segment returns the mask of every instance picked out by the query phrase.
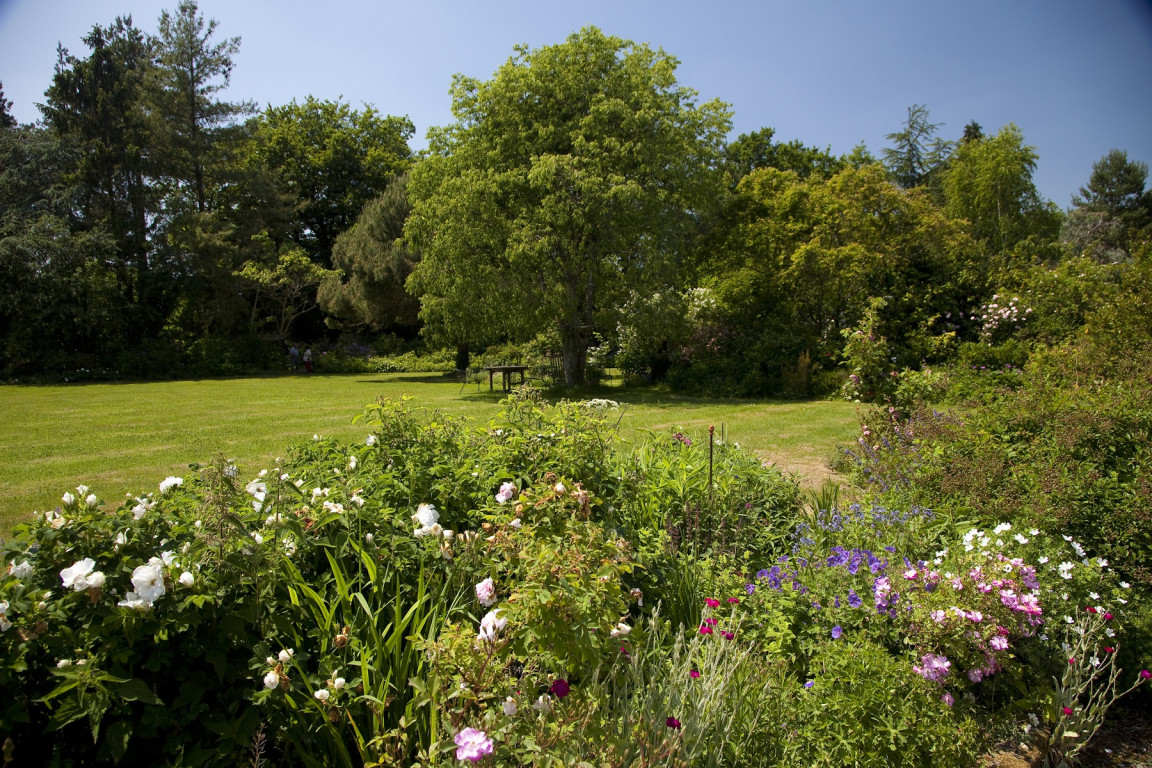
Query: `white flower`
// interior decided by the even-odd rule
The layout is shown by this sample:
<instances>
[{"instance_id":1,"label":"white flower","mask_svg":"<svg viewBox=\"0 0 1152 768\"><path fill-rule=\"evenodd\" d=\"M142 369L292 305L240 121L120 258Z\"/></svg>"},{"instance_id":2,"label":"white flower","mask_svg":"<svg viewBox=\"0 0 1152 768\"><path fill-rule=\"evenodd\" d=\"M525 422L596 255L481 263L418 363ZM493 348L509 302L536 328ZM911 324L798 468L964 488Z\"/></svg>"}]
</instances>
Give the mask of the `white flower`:
<instances>
[{"instance_id":1,"label":"white flower","mask_svg":"<svg viewBox=\"0 0 1152 768\"><path fill-rule=\"evenodd\" d=\"M82 591L88 588L88 577L93 571L96 562L90 558L85 558L82 560L78 561L71 566L60 571L62 581L64 588L72 588L76 591Z\"/></svg>"},{"instance_id":2,"label":"white flower","mask_svg":"<svg viewBox=\"0 0 1152 768\"><path fill-rule=\"evenodd\" d=\"M182 486L183 482L183 479L179 477L169 476L159 484L159 489L161 494L165 494L174 487Z\"/></svg>"},{"instance_id":3,"label":"white flower","mask_svg":"<svg viewBox=\"0 0 1152 768\"><path fill-rule=\"evenodd\" d=\"M522 522L520 518L515 518L509 524L512 528L517 529L521 528Z\"/></svg>"},{"instance_id":4,"label":"white flower","mask_svg":"<svg viewBox=\"0 0 1152 768\"><path fill-rule=\"evenodd\" d=\"M99 571L95 571L87 576L87 587L92 588L96 588L98 589L103 587L105 583L105 575Z\"/></svg>"},{"instance_id":5,"label":"white flower","mask_svg":"<svg viewBox=\"0 0 1152 768\"><path fill-rule=\"evenodd\" d=\"M138 521L140 519L155 507L155 502L146 496L144 497L136 498L137 503L132 510L134 519Z\"/></svg>"},{"instance_id":6,"label":"white flower","mask_svg":"<svg viewBox=\"0 0 1152 768\"><path fill-rule=\"evenodd\" d=\"M1102 558L1098 558L1097 560L1099 567L1106 567L1110 564L1109 563L1106 559Z\"/></svg>"},{"instance_id":7,"label":"white flower","mask_svg":"<svg viewBox=\"0 0 1152 768\"><path fill-rule=\"evenodd\" d=\"M511 482L504 482L501 486L495 497L496 501L500 504L503 504L515 496L517 491L516 486Z\"/></svg>"},{"instance_id":8,"label":"white flower","mask_svg":"<svg viewBox=\"0 0 1152 768\"><path fill-rule=\"evenodd\" d=\"M83 496L88 493L89 487L85 485L79 485L76 489L78 495Z\"/></svg>"},{"instance_id":9,"label":"white flower","mask_svg":"<svg viewBox=\"0 0 1152 768\"><path fill-rule=\"evenodd\" d=\"M96 507L99 501L98 497L94 494L90 494L86 497L85 502L88 507Z\"/></svg>"},{"instance_id":10,"label":"white flower","mask_svg":"<svg viewBox=\"0 0 1152 768\"><path fill-rule=\"evenodd\" d=\"M314 696L316 699L323 703L327 702L330 697L330 692L326 689L320 689L314 692Z\"/></svg>"},{"instance_id":11,"label":"white flower","mask_svg":"<svg viewBox=\"0 0 1152 768\"><path fill-rule=\"evenodd\" d=\"M367 533L369 534L365 534L365 538L366 542L370 544L372 543L374 539L374 535L371 533Z\"/></svg>"},{"instance_id":12,"label":"white flower","mask_svg":"<svg viewBox=\"0 0 1152 768\"><path fill-rule=\"evenodd\" d=\"M262 479L267 477L268 473L268 469L263 469L258 473L258 477Z\"/></svg>"},{"instance_id":13,"label":"white flower","mask_svg":"<svg viewBox=\"0 0 1152 768\"><path fill-rule=\"evenodd\" d=\"M17 579L25 580L29 578L33 575L34 570L26 558L22 563L17 564L14 559L10 562L9 573Z\"/></svg>"},{"instance_id":14,"label":"white flower","mask_svg":"<svg viewBox=\"0 0 1152 768\"><path fill-rule=\"evenodd\" d=\"M1005 522L998 525L993 529L993 534L999 534L1012 529L1012 527L1010 523Z\"/></svg>"},{"instance_id":15,"label":"white flower","mask_svg":"<svg viewBox=\"0 0 1152 768\"><path fill-rule=\"evenodd\" d=\"M503 711L508 716L514 716L517 712L517 706L515 700L510 696L505 699L503 706Z\"/></svg>"},{"instance_id":16,"label":"white flower","mask_svg":"<svg viewBox=\"0 0 1152 768\"><path fill-rule=\"evenodd\" d=\"M140 599L149 604L153 603L166 593L164 582L163 561L154 557L149 562L134 569L131 579L135 593Z\"/></svg>"},{"instance_id":17,"label":"white flower","mask_svg":"<svg viewBox=\"0 0 1152 768\"><path fill-rule=\"evenodd\" d=\"M294 655L294 649L283 649L278 653L278 658L281 663L288 663Z\"/></svg>"},{"instance_id":18,"label":"white flower","mask_svg":"<svg viewBox=\"0 0 1152 768\"><path fill-rule=\"evenodd\" d=\"M201 520L197 520L194 523L194 527L199 530L202 526L202 522Z\"/></svg>"},{"instance_id":19,"label":"white flower","mask_svg":"<svg viewBox=\"0 0 1152 768\"><path fill-rule=\"evenodd\" d=\"M274 670L267 673L263 679L263 682L266 689L273 690L279 685L279 674Z\"/></svg>"},{"instance_id":20,"label":"white flower","mask_svg":"<svg viewBox=\"0 0 1152 768\"><path fill-rule=\"evenodd\" d=\"M69 659L61 659L57 661L56 666L58 668L64 668L68 667L72 665L72 661Z\"/></svg>"},{"instance_id":21,"label":"white flower","mask_svg":"<svg viewBox=\"0 0 1152 768\"><path fill-rule=\"evenodd\" d=\"M285 537L282 541L282 546L287 556L291 557L296 553L297 549L296 543L292 537Z\"/></svg>"},{"instance_id":22,"label":"white flower","mask_svg":"<svg viewBox=\"0 0 1152 768\"><path fill-rule=\"evenodd\" d=\"M412 516L412 520L418 523L423 527L430 527L438 521L439 515L433 504L423 503L418 506L416 513Z\"/></svg>"},{"instance_id":23,"label":"white flower","mask_svg":"<svg viewBox=\"0 0 1152 768\"><path fill-rule=\"evenodd\" d=\"M320 440L320 436L318 434L314 434L313 436L313 440L315 441L319 441Z\"/></svg>"},{"instance_id":24,"label":"white flower","mask_svg":"<svg viewBox=\"0 0 1152 768\"><path fill-rule=\"evenodd\" d=\"M332 688L337 691L343 688L346 684L346 680L342 677L336 677L332 682Z\"/></svg>"},{"instance_id":25,"label":"white flower","mask_svg":"<svg viewBox=\"0 0 1152 768\"><path fill-rule=\"evenodd\" d=\"M1105 634L1109 637L1114 637L1115 635L1115 631L1110 628L1109 628L1105 630Z\"/></svg>"},{"instance_id":26,"label":"white flower","mask_svg":"<svg viewBox=\"0 0 1152 768\"><path fill-rule=\"evenodd\" d=\"M487 613L481 621L478 639L490 641L495 641L497 634L507 625L507 619L496 616L500 611L500 609L496 609Z\"/></svg>"},{"instance_id":27,"label":"white flower","mask_svg":"<svg viewBox=\"0 0 1152 768\"><path fill-rule=\"evenodd\" d=\"M454 534L453 530L447 529L442 530L442 535L444 539L449 540L453 538Z\"/></svg>"},{"instance_id":28,"label":"white flower","mask_svg":"<svg viewBox=\"0 0 1152 768\"><path fill-rule=\"evenodd\" d=\"M555 487L556 494L562 494L566 493L566 489L562 482L558 482Z\"/></svg>"},{"instance_id":29,"label":"white flower","mask_svg":"<svg viewBox=\"0 0 1152 768\"><path fill-rule=\"evenodd\" d=\"M71 506L75 501L75 496L69 492L66 492L62 497L62 501L64 506Z\"/></svg>"},{"instance_id":30,"label":"white flower","mask_svg":"<svg viewBox=\"0 0 1152 768\"><path fill-rule=\"evenodd\" d=\"M125 607L137 610L144 611L151 608L151 604L142 599L135 591L130 591L125 595L125 599L118 602L117 605L121 607Z\"/></svg>"},{"instance_id":31,"label":"white flower","mask_svg":"<svg viewBox=\"0 0 1152 768\"><path fill-rule=\"evenodd\" d=\"M252 532L251 535L254 540L256 544L261 544L264 542L264 538L262 536L259 532Z\"/></svg>"},{"instance_id":32,"label":"white flower","mask_svg":"<svg viewBox=\"0 0 1152 768\"><path fill-rule=\"evenodd\" d=\"M1046 556L1041 556L1037 559L1040 564L1044 564L1048 562L1049 558Z\"/></svg>"},{"instance_id":33,"label":"white flower","mask_svg":"<svg viewBox=\"0 0 1152 768\"><path fill-rule=\"evenodd\" d=\"M1018 543L1023 544L1027 544L1029 540L1021 534L1017 533L1019 534L1015 534L1014 538Z\"/></svg>"},{"instance_id":34,"label":"white flower","mask_svg":"<svg viewBox=\"0 0 1152 768\"><path fill-rule=\"evenodd\" d=\"M375 435L369 434L366 440L366 445L370 447L376 445L378 441Z\"/></svg>"},{"instance_id":35,"label":"white flower","mask_svg":"<svg viewBox=\"0 0 1152 768\"><path fill-rule=\"evenodd\" d=\"M1129 583L1124 581L1120 581L1118 585L1124 589L1128 589L1130 588L1130 584Z\"/></svg>"},{"instance_id":36,"label":"white flower","mask_svg":"<svg viewBox=\"0 0 1152 768\"><path fill-rule=\"evenodd\" d=\"M190 572L185 571L179 576L179 581L183 586L188 587L192 587L195 580L194 575Z\"/></svg>"},{"instance_id":37,"label":"white flower","mask_svg":"<svg viewBox=\"0 0 1152 768\"><path fill-rule=\"evenodd\" d=\"M1099 594L1095 592L1090 592L1089 595L1090 599L1094 600L1098 600L1099 598Z\"/></svg>"},{"instance_id":38,"label":"white flower","mask_svg":"<svg viewBox=\"0 0 1152 768\"><path fill-rule=\"evenodd\" d=\"M541 695L532 706L534 710L541 712L546 712L550 711L552 707L550 697L546 695Z\"/></svg>"},{"instance_id":39,"label":"white flower","mask_svg":"<svg viewBox=\"0 0 1152 768\"><path fill-rule=\"evenodd\" d=\"M610 633L611 637L625 636L631 633L631 627L621 621Z\"/></svg>"},{"instance_id":40,"label":"white flower","mask_svg":"<svg viewBox=\"0 0 1152 768\"><path fill-rule=\"evenodd\" d=\"M361 508L364 506L365 502L364 498L359 495L355 493L350 497L350 502Z\"/></svg>"},{"instance_id":41,"label":"white flower","mask_svg":"<svg viewBox=\"0 0 1152 768\"><path fill-rule=\"evenodd\" d=\"M486 607L492 606L495 602L495 589L493 580L490 577L475 585L475 591L477 598L481 604Z\"/></svg>"},{"instance_id":42,"label":"white flower","mask_svg":"<svg viewBox=\"0 0 1152 768\"><path fill-rule=\"evenodd\" d=\"M349 457L348 470L355 470L357 466L357 457L353 455Z\"/></svg>"},{"instance_id":43,"label":"white flower","mask_svg":"<svg viewBox=\"0 0 1152 768\"><path fill-rule=\"evenodd\" d=\"M273 667L275 666L277 662L276 658L270 656L266 658L266 662L268 666Z\"/></svg>"}]
</instances>

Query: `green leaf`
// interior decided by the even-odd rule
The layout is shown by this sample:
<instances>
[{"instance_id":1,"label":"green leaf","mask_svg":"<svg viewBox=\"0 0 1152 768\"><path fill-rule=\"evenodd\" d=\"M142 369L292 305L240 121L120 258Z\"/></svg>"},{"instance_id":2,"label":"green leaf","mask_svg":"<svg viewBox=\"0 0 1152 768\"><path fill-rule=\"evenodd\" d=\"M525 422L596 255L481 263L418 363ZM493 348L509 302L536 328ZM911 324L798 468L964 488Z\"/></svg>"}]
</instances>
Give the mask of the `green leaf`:
<instances>
[{"instance_id":1,"label":"green leaf","mask_svg":"<svg viewBox=\"0 0 1152 768\"><path fill-rule=\"evenodd\" d=\"M162 703L144 680L137 678L133 678L119 685L119 693L122 698L128 701L140 701L147 704L154 705L161 705Z\"/></svg>"}]
</instances>

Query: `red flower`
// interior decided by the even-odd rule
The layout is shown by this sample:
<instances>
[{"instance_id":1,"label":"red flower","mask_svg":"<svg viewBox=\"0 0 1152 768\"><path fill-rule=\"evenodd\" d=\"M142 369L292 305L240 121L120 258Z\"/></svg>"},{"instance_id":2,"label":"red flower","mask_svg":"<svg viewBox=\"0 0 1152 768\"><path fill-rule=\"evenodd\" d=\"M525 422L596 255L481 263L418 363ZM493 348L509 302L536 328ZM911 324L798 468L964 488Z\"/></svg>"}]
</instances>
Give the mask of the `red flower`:
<instances>
[{"instance_id":1,"label":"red flower","mask_svg":"<svg viewBox=\"0 0 1152 768\"><path fill-rule=\"evenodd\" d=\"M1115 649L1112 647L1105 647L1104 650L1107 653L1113 653Z\"/></svg>"},{"instance_id":2,"label":"red flower","mask_svg":"<svg viewBox=\"0 0 1152 768\"><path fill-rule=\"evenodd\" d=\"M553 682L550 688L550 692L558 698L564 698L569 694L570 690L569 683L563 679L558 679Z\"/></svg>"},{"instance_id":3,"label":"red flower","mask_svg":"<svg viewBox=\"0 0 1152 768\"><path fill-rule=\"evenodd\" d=\"M720 603L718 599L708 598L704 601L708 607L714 608L719 607Z\"/></svg>"},{"instance_id":4,"label":"red flower","mask_svg":"<svg viewBox=\"0 0 1152 768\"><path fill-rule=\"evenodd\" d=\"M1086 611L1092 614L1096 614L1097 613L1097 609L1095 607L1091 606L1086 606Z\"/></svg>"},{"instance_id":5,"label":"red flower","mask_svg":"<svg viewBox=\"0 0 1152 768\"><path fill-rule=\"evenodd\" d=\"M1063 710L1063 714L1067 716L1069 716L1073 714L1073 709L1069 707L1064 707Z\"/></svg>"},{"instance_id":6,"label":"red flower","mask_svg":"<svg viewBox=\"0 0 1152 768\"><path fill-rule=\"evenodd\" d=\"M666 720L666 726L673 729L681 729L681 724L679 720L673 717L669 716Z\"/></svg>"}]
</instances>

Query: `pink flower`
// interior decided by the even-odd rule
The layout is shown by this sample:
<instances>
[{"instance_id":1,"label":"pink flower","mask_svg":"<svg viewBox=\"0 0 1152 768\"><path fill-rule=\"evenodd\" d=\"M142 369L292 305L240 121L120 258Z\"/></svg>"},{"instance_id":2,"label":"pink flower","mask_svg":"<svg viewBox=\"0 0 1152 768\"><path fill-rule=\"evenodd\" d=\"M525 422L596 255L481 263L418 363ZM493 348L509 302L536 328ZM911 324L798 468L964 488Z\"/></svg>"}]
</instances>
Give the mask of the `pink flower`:
<instances>
[{"instance_id":1,"label":"pink flower","mask_svg":"<svg viewBox=\"0 0 1152 768\"><path fill-rule=\"evenodd\" d=\"M708 607L714 608L719 607L720 603L718 599L708 598L704 601Z\"/></svg>"},{"instance_id":2,"label":"pink flower","mask_svg":"<svg viewBox=\"0 0 1152 768\"><path fill-rule=\"evenodd\" d=\"M950 692L946 692L942 695L941 699L947 706L952 707L954 703L954 698Z\"/></svg>"},{"instance_id":3,"label":"pink flower","mask_svg":"<svg viewBox=\"0 0 1152 768\"><path fill-rule=\"evenodd\" d=\"M1113 616L1111 613L1106 613L1104 614L1104 618L1107 622L1108 621L1112 620Z\"/></svg>"},{"instance_id":4,"label":"pink flower","mask_svg":"<svg viewBox=\"0 0 1152 768\"><path fill-rule=\"evenodd\" d=\"M493 580L490 577L475 585L475 592L478 600L483 606L488 607L492 606L494 602L495 589Z\"/></svg>"},{"instance_id":5,"label":"pink flower","mask_svg":"<svg viewBox=\"0 0 1152 768\"><path fill-rule=\"evenodd\" d=\"M727 602L731 604L738 604L741 600L737 597L731 597L729 598L728 598Z\"/></svg>"},{"instance_id":6,"label":"pink flower","mask_svg":"<svg viewBox=\"0 0 1152 768\"><path fill-rule=\"evenodd\" d=\"M1069 707L1063 707L1062 711L1065 716L1071 716L1073 713L1073 709Z\"/></svg>"},{"instance_id":7,"label":"pink flower","mask_svg":"<svg viewBox=\"0 0 1152 768\"><path fill-rule=\"evenodd\" d=\"M993 637L989 641L989 645L993 650L1002 651L1008 649L1008 641L1003 637L998 635Z\"/></svg>"},{"instance_id":8,"label":"pink flower","mask_svg":"<svg viewBox=\"0 0 1152 768\"><path fill-rule=\"evenodd\" d=\"M504 482L495 497L496 501L500 504L503 504L515 496L517 490L515 485L511 482Z\"/></svg>"},{"instance_id":9,"label":"pink flower","mask_svg":"<svg viewBox=\"0 0 1152 768\"><path fill-rule=\"evenodd\" d=\"M691 679L696 679L700 677L701 673L697 670L694 669L690 671L689 675Z\"/></svg>"},{"instance_id":10,"label":"pink flower","mask_svg":"<svg viewBox=\"0 0 1152 768\"><path fill-rule=\"evenodd\" d=\"M478 762L485 756L493 753L494 749L493 742L484 731L472 728L466 728L454 736L454 742L457 746L456 759L460 761L467 761Z\"/></svg>"},{"instance_id":11,"label":"pink flower","mask_svg":"<svg viewBox=\"0 0 1152 768\"><path fill-rule=\"evenodd\" d=\"M1146 669L1140 672L1139 675L1140 678L1145 680L1152 679L1152 673L1148 672L1150 671Z\"/></svg>"},{"instance_id":12,"label":"pink flower","mask_svg":"<svg viewBox=\"0 0 1152 768\"><path fill-rule=\"evenodd\" d=\"M713 617L708 617L704 619L704 623L711 627L715 627L719 621Z\"/></svg>"},{"instance_id":13,"label":"pink flower","mask_svg":"<svg viewBox=\"0 0 1152 768\"><path fill-rule=\"evenodd\" d=\"M1069 658L1068 661L1069 665L1071 665L1075 664L1076 660L1074 657L1073 658Z\"/></svg>"},{"instance_id":14,"label":"pink flower","mask_svg":"<svg viewBox=\"0 0 1152 768\"><path fill-rule=\"evenodd\" d=\"M558 698L564 698L570 693L570 685L565 679L558 679L552 683L549 691Z\"/></svg>"},{"instance_id":15,"label":"pink flower","mask_svg":"<svg viewBox=\"0 0 1152 768\"><path fill-rule=\"evenodd\" d=\"M730 640L734 638L734 634L731 632L726 631L722 631L721 634L724 639L726 639Z\"/></svg>"},{"instance_id":16,"label":"pink flower","mask_svg":"<svg viewBox=\"0 0 1152 768\"><path fill-rule=\"evenodd\" d=\"M713 634L713 629L709 626L705 624L700 626L699 633L701 634L708 635Z\"/></svg>"}]
</instances>

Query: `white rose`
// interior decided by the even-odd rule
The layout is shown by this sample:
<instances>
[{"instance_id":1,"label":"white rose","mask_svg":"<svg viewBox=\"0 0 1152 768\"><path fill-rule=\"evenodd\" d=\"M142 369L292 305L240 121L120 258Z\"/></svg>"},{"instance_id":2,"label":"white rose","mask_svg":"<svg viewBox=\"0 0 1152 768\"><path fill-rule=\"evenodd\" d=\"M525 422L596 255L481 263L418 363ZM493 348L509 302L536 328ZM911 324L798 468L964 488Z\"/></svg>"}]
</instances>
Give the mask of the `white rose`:
<instances>
[{"instance_id":1,"label":"white rose","mask_svg":"<svg viewBox=\"0 0 1152 768\"><path fill-rule=\"evenodd\" d=\"M189 587L193 586L195 579L193 574L186 571L181 574L179 578L179 582L185 587Z\"/></svg>"},{"instance_id":2,"label":"white rose","mask_svg":"<svg viewBox=\"0 0 1152 768\"><path fill-rule=\"evenodd\" d=\"M273 690L279 685L279 674L275 671L269 671L262 680L266 689Z\"/></svg>"}]
</instances>

